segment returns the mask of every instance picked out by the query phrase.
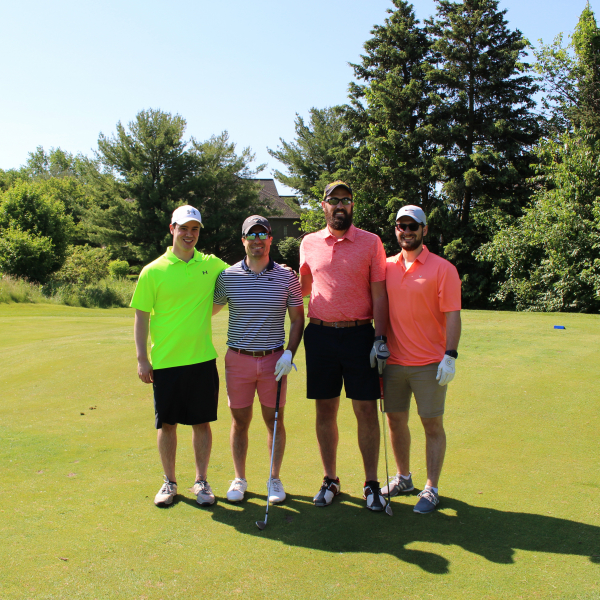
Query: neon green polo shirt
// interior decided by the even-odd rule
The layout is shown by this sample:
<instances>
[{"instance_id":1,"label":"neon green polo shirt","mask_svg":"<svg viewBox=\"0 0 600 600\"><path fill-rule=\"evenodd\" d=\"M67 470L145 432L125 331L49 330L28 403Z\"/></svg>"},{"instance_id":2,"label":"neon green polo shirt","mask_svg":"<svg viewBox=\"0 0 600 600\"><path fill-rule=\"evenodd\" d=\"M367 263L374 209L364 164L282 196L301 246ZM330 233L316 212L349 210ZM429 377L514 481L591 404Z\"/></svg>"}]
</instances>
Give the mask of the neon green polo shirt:
<instances>
[{"instance_id":1,"label":"neon green polo shirt","mask_svg":"<svg viewBox=\"0 0 600 600\"><path fill-rule=\"evenodd\" d=\"M215 283L218 275L230 265L213 255L206 255L194 249L194 257L187 263L181 260L174 255L170 247L165 254L143 268L131 301L131 307L150 313L151 360L153 368L157 369L194 364L211 360L218 356L212 342L211 318Z\"/></svg>"}]
</instances>

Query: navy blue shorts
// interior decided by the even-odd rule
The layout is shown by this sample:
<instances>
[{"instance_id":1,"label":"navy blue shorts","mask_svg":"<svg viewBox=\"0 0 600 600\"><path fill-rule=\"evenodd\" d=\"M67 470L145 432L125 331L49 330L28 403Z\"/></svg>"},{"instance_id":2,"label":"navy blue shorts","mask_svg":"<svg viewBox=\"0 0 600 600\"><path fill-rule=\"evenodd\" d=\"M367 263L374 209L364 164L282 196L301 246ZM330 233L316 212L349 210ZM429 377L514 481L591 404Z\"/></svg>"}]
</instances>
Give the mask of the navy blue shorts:
<instances>
[{"instance_id":1,"label":"navy blue shorts","mask_svg":"<svg viewBox=\"0 0 600 600\"><path fill-rule=\"evenodd\" d=\"M307 381L307 398L312 399L327 399L339 396L343 385L348 398L355 400L377 400L380 392L377 369L370 366L370 352L375 338L373 326L369 324L344 328L327 327L311 323L306 328L304 334L304 342L306 357Z\"/></svg>"},{"instance_id":2,"label":"navy blue shorts","mask_svg":"<svg viewBox=\"0 0 600 600\"><path fill-rule=\"evenodd\" d=\"M180 366L153 370L154 383L155 425L156 429L161 429L163 422L171 425L178 424L193 425L216 421L217 417L219 386L219 378L215 359L208 361L184 366Z\"/></svg>"}]
</instances>

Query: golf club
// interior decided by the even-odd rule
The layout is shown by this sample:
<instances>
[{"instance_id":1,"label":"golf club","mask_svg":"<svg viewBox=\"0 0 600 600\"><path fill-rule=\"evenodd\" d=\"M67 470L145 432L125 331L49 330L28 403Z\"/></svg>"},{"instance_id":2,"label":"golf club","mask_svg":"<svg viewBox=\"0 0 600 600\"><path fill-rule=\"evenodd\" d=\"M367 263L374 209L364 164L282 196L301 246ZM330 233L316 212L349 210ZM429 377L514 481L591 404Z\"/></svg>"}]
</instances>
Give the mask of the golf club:
<instances>
[{"instance_id":1,"label":"golf club","mask_svg":"<svg viewBox=\"0 0 600 600\"><path fill-rule=\"evenodd\" d=\"M382 431L384 443L384 449L386 469L387 491L387 504L385 511L389 516L393 516L393 512L391 507L390 490L389 474L388 465L388 458L386 436L385 432L386 426L386 422L384 410L384 389L383 378L380 374L379 378L380 384L380 411L382 414Z\"/></svg>"},{"instance_id":2,"label":"golf club","mask_svg":"<svg viewBox=\"0 0 600 600\"><path fill-rule=\"evenodd\" d=\"M282 382L283 377L278 381L277 390L274 425L271 455L270 468L268 486L267 502L265 518L264 521L257 521L256 524L260 530L264 530L267 524L269 507L269 503L271 484L272 470L275 450L275 446L277 427L278 415Z\"/></svg>"}]
</instances>

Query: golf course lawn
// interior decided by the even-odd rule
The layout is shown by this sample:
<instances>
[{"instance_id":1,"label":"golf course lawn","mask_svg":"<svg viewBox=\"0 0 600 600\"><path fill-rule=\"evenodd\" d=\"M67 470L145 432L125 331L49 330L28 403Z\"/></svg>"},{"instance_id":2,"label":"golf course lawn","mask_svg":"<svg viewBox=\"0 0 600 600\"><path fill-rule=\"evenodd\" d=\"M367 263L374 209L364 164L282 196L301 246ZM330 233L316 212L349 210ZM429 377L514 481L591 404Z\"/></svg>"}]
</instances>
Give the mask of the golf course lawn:
<instances>
[{"instance_id":1,"label":"golf course lawn","mask_svg":"<svg viewBox=\"0 0 600 600\"><path fill-rule=\"evenodd\" d=\"M223 310L212 322L221 380L219 419L213 426L213 451L208 478L218 499L214 507L200 508L189 490L194 480L190 427L180 427L178 462L179 497L172 507L159 510L152 501L162 482L154 425L152 388L137 380L132 309L93 310L52 305L0 304L0 455L3 475L0 490L0 599L146 599L250 597L275 599L550 598L600 598L600 389L599 362L600 316L588 315L464 311L456 379L450 384L446 404L447 456L440 486L440 510L431 516L414 514L415 494L392 500L394 516L366 511L362 497L363 472L356 441L356 424L349 402L342 398L338 466L343 492L330 508L316 509L310 501L320 486L322 471L314 430L314 405L305 398L303 349L297 355L298 372L290 374L286 419L288 442L282 475L289 500L270 509L267 529L259 531L254 522L264 519L269 464L265 429L256 409L250 435L247 501L233 506L224 500L233 472L228 441L229 421L223 367L228 312ZM425 483L424 438L417 414L412 411L412 474L419 491ZM382 445L379 480L386 480Z\"/></svg>"}]
</instances>

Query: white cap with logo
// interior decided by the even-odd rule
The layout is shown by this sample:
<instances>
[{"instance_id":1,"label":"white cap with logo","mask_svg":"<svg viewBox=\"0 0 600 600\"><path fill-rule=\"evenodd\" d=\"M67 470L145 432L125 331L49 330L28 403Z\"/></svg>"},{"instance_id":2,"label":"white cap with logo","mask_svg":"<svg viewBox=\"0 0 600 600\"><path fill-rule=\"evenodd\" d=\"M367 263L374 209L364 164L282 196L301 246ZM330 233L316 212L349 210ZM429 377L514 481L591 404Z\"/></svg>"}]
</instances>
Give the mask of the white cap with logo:
<instances>
[{"instance_id":1,"label":"white cap with logo","mask_svg":"<svg viewBox=\"0 0 600 600\"><path fill-rule=\"evenodd\" d=\"M203 228L200 212L195 208L189 205L179 206L173 213L172 216L171 224L177 224L182 225L190 221L197 221Z\"/></svg>"},{"instance_id":2,"label":"white cap with logo","mask_svg":"<svg viewBox=\"0 0 600 600\"><path fill-rule=\"evenodd\" d=\"M425 213L420 207L413 205L406 205L399 210L396 217L396 221L403 216L407 216L413 218L417 223L421 223L424 227L427 223Z\"/></svg>"}]
</instances>

